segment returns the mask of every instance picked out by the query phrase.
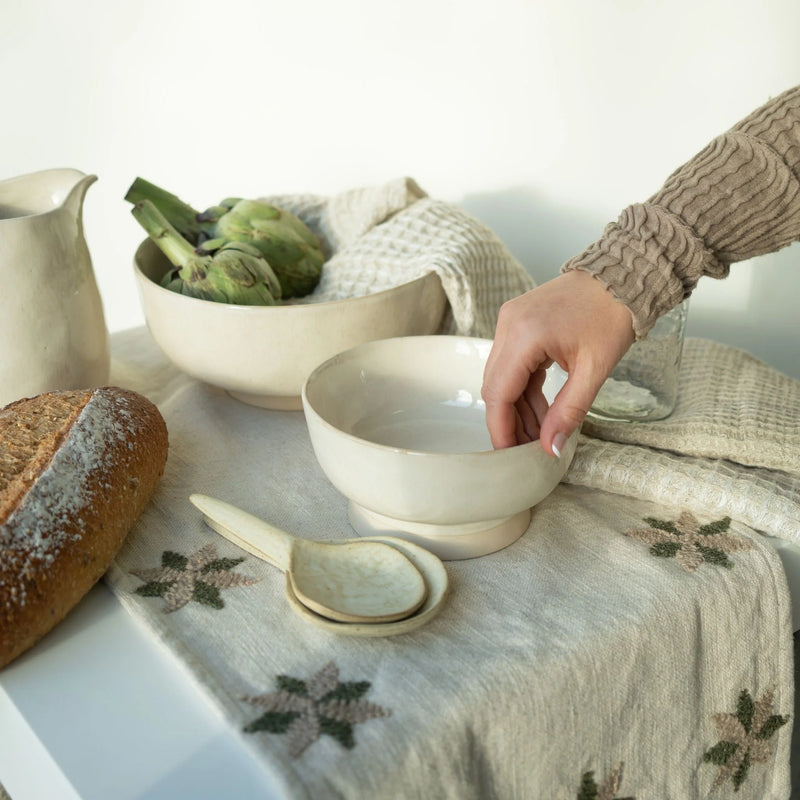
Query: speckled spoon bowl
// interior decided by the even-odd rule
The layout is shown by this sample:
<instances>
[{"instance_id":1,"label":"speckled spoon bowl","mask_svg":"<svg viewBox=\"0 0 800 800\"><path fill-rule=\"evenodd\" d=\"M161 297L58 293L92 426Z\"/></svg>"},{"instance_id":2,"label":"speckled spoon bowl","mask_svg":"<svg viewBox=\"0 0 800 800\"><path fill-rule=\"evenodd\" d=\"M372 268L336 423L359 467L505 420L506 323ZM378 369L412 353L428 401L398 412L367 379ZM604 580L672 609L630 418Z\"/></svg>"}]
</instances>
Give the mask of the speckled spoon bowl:
<instances>
[{"instance_id":1,"label":"speckled spoon bowl","mask_svg":"<svg viewBox=\"0 0 800 800\"><path fill-rule=\"evenodd\" d=\"M305 606L321 616L343 623L386 623L404 619L415 613L427 599L428 589L423 576L411 560L399 550L384 542L357 539L336 543L313 541L295 537L230 504L203 494L192 494L189 499L203 514L208 525L233 543L284 571L294 596Z\"/></svg>"},{"instance_id":2,"label":"speckled spoon bowl","mask_svg":"<svg viewBox=\"0 0 800 800\"><path fill-rule=\"evenodd\" d=\"M424 576L428 589L428 595L423 605L413 614L403 619L391 622L379 623L342 623L324 617L312 611L297 599L287 578L286 593L289 602L297 613L305 620L330 633L354 637L384 637L410 633L417 630L430 622L442 610L449 592L449 584L447 572L443 563L435 554L424 548L399 538L390 536L370 536L370 541L384 542L400 550L413 562Z\"/></svg>"}]
</instances>

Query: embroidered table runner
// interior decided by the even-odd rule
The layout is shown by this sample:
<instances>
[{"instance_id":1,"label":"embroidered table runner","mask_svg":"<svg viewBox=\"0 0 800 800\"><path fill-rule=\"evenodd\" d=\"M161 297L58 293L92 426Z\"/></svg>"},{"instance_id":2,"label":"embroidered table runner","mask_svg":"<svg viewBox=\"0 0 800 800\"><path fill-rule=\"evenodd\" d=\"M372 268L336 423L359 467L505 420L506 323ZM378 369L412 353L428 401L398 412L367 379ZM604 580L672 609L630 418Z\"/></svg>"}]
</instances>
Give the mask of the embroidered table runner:
<instances>
[{"instance_id":1,"label":"embroidered table runner","mask_svg":"<svg viewBox=\"0 0 800 800\"><path fill-rule=\"evenodd\" d=\"M330 485L316 462L301 412L276 412L247 406L180 373L165 360L143 328L113 336L113 381L148 395L164 414L170 433L170 454L162 483L107 575L107 582L130 613L173 653L199 691L220 709L244 747L250 748L289 798L503 798L699 798L703 797L788 798L793 696L790 607L783 571L776 553L726 503L698 507L688 492L654 500L587 486L562 484L535 509L529 531L511 547L480 559L446 563L452 589L440 615L414 633L383 639L356 639L328 633L290 611L282 574L213 533L187 498L194 491L220 497L303 537L333 540L351 537L344 498Z\"/></svg>"}]
</instances>

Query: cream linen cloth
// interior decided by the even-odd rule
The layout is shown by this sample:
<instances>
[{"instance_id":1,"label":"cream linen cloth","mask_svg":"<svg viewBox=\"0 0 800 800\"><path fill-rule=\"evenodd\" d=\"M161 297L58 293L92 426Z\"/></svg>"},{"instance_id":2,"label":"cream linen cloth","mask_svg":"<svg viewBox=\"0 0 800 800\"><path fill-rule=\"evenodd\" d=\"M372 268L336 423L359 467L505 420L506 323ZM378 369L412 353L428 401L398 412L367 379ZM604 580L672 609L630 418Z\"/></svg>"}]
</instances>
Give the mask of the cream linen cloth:
<instances>
[{"instance_id":1,"label":"cream linen cloth","mask_svg":"<svg viewBox=\"0 0 800 800\"><path fill-rule=\"evenodd\" d=\"M567 480L584 486L563 484L535 508L529 530L511 547L483 558L446 564L452 588L440 616L411 634L381 639L355 639L323 631L290 610L282 574L213 533L187 498L194 491L220 497L302 537L333 540L351 537L346 500L328 482L315 459L302 413L253 408L181 373L166 360L143 328L112 337L112 381L151 397L166 419L171 441L166 471L155 496L129 535L105 579L123 604L173 655L192 684L220 710L241 742L270 774L282 798L358 798L490 800L754 798L787 799L793 703L791 614L785 578L778 556L756 531L757 519L742 514L728 485L716 500L703 487L715 452L686 457L663 450L584 437ZM450 306L442 331L491 337L501 302L533 285L490 231L458 209L425 196L413 181L403 180L330 198L271 198L292 208L320 234L330 256L322 282L309 302L374 291L434 269L441 278ZM684 458L682 491L655 489L671 474L662 462ZM775 505L771 529L795 530L792 516ZM782 496L770 468L759 497Z\"/></svg>"},{"instance_id":2,"label":"cream linen cloth","mask_svg":"<svg viewBox=\"0 0 800 800\"><path fill-rule=\"evenodd\" d=\"M440 279L449 303L439 332L493 338L497 314L502 303L534 287L534 282L495 234L481 222L455 205L431 198L411 178L400 178L382 185L355 189L330 197L307 195L272 196L267 199L295 213L319 236L327 258L319 285L303 302L321 302L359 296L384 290L434 271Z\"/></svg>"},{"instance_id":3,"label":"cream linen cloth","mask_svg":"<svg viewBox=\"0 0 800 800\"><path fill-rule=\"evenodd\" d=\"M577 452L565 481L663 503L682 503L707 514L728 514L756 529L800 545L800 384L744 351L711 341L689 338L685 343L676 408L667 419L646 424L612 423L586 420Z\"/></svg>"},{"instance_id":4,"label":"cream linen cloth","mask_svg":"<svg viewBox=\"0 0 800 800\"><path fill-rule=\"evenodd\" d=\"M164 414L171 438L166 472L154 498L133 529L105 579L123 604L181 663L187 679L223 713L235 735L282 787L279 798L360 798L483 800L581 798L789 798L788 762L793 710L791 615L784 575L777 555L752 528L733 519L725 529L723 510L692 509L691 496L677 495L663 504L581 486L561 485L535 509L530 529L512 547L479 559L446 563L452 589L440 615L416 632L386 639L355 639L328 633L296 615L285 600L283 575L214 534L188 500L190 492L207 493L240 506L299 536L332 540L351 537L346 500L328 482L315 460L302 412L275 412L247 406L178 372L164 359L143 328L113 336L113 380L150 396ZM682 530L686 545L677 552L648 540L662 527ZM692 559L692 535L704 524L708 545L699 563Z\"/></svg>"}]
</instances>

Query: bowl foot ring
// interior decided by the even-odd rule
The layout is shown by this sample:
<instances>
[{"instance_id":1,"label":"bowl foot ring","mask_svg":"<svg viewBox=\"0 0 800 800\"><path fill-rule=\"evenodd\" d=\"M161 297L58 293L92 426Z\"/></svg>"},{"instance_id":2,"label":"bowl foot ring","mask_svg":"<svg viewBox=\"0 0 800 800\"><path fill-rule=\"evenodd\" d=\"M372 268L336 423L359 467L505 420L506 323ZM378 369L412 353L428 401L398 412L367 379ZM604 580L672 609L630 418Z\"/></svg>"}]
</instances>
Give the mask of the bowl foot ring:
<instances>
[{"instance_id":1,"label":"bowl foot ring","mask_svg":"<svg viewBox=\"0 0 800 800\"><path fill-rule=\"evenodd\" d=\"M359 536L391 535L425 548L443 560L456 560L473 558L489 554L505 548L521 537L530 524L531 510L527 509L505 518L483 521L475 523L447 524L416 523L383 515L350 501L348 508L348 515L351 525Z\"/></svg>"},{"instance_id":2,"label":"bowl foot ring","mask_svg":"<svg viewBox=\"0 0 800 800\"><path fill-rule=\"evenodd\" d=\"M250 393L231 390L226 390L228 395L241 402L254 406L271 410L290 411L302 410L302 401L300 395L279 396L281 395L261 395Z\"/></svg>"}]
</instances>

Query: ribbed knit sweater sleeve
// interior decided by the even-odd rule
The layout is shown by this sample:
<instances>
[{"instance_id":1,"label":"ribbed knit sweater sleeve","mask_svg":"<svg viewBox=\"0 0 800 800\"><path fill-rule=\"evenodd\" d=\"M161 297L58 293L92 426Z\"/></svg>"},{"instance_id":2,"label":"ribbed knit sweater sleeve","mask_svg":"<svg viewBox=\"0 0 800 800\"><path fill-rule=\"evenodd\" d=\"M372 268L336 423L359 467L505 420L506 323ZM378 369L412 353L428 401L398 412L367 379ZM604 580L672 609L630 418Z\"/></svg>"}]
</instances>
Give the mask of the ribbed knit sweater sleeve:
<instances>
[{"instance_id":1,"label":"ribbed knit sweater sleeve","mask_svg":"<svg viewBox=\"0 0 800 800\"><path fill-rule=\"evenodd\" d=\"M668 178L662 189L645 202L626 207L616 222L608 225L600 239L563 265L562 270L580 269L595 275L631 311L636 339L643 338L660 316L688 297L702 275L718 278L727 277L730 264L779 249L800 238L800 85L771 100L708 145Z\"/></svg>"}]
</instances>

